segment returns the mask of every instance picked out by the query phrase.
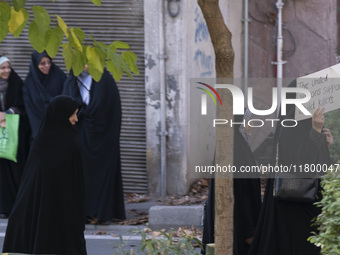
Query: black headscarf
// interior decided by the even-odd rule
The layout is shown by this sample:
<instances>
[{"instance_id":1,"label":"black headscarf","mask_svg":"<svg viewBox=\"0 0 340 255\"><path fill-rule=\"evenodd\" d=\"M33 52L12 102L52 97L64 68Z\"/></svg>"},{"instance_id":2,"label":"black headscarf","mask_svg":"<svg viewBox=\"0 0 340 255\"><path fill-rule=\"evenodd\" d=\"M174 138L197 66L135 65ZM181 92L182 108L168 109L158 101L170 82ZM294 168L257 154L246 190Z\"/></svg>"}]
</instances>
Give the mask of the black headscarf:
<instances>
[{"instance_id":1,"label":"black headscarf","mask_svg":"<svg viewBox=\"0 0 340 255\"><path fill-rule=\"evenodd\" d=\"M80 105L70 97L64 96L58 96L52 100L49 105L36 138L33 142L16 201L9 219L4 243L3 251L8 252L35 254L86 254L85 242L83 233L84 229L84 187L80 150L76 130L69 122L69 118Z\"/></svg>"},{"instance_id":2,"label":"black headscarf","mask_svg":"<svg viewBox=\"0 0 340 255\"><path fill-rule=\"evenodd\" d=\"M27 112L31 126L32 130L32 137L34 138L38 131L41 121L46 109L49 102L56 96L62 94L63 86L64 81L66 80L66 76L63 71L52 62L51 63L51 67L49 73L46 75L42 74L38 67L40 60L44 57L51 59L46 52L39 53L35 51L32 54L30 63L29 72L24 83L23 91L24 93L24 100Z\"/></svg>"},{"instance_id":3,"label":"black headscarf","mask_svg":"<svg viewBox=\"0 0 340 255\"><path fill-rule=\"evenodd\" d=\"M125 219L125 213L120 160L120 145L119 141L120 137L121 119L121 104L119 92L116 83L108 71L104 70L103 76L99 82L92 81L92 85L90 91L90 100L88 105L84 104L79 114L79 121L78 125L81 145L83 150L83 159L85 182L86 215L91 218L95 218L102 222L109 221L114 218L117 219ZM64 94L68 95L82 102L77 80L72 71L64 85Z\"/></svg>"},{"instance_id":4,"label":"black headscarf","mask_svg":"<svg viewBox=\"0 0 340 255\"><path fill-rule=\"evenodd\" d=\"M11 72L9 77L8 80L8 86L6 94L5 105L5 110L9 109L10 107L14 107L22 109L24 108L24 104L22 94L22 89L23 83L21 79L15 71L11 68Z\"/></svg>"}]
</instances>

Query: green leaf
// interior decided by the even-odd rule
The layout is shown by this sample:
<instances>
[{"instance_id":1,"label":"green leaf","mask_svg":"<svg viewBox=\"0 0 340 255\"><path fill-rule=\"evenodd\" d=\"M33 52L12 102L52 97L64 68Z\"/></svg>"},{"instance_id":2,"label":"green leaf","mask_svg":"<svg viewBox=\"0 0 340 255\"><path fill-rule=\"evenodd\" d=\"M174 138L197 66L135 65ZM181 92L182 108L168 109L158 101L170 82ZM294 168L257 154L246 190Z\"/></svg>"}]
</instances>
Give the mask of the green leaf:
<instances>
[{"instance_id":1,"label":"green leaf","mask_svg":"<svg viewBox=\"0 0 340 255\"><path fill-rule=\"evenodd\" d=\"M48 13L45 8L44 8L40 6L33 6L33 8L34 20L36 21L36 25L38 25L40 30L44 32L46 32L50 27L50 17Z\"/></svg>"},{"instance_id":2,"label":"green leaf","mask_svg":"<svg viewBox=\"0 0 340 255\"><path fill-rule=\"evenodd\" d=\"M12 7L11 10L11 15L9 21L8 19L9 32L13 34L16 39L19 36L26 25L28 20L29 16L28 12L24 9L20 9L19 11L15 11L14 7Z\"/></svg>"},{"instance_id":3,"label":"green leaf","mask_svg":"<svg viewBox=\"0 0 340 255\"><path fill-rule=\"evenodd\" d=\"M116 81L118 82L122 77L123 76L123 72L121 68L117 69L113 61L112 60L108 60L107 63L107 68L112 74L115 80Z\"/></svg>"},{"instance_id":4,"label":"green leaf","mask_svg":"<svg viewBox=\"0 0 340 255\"><path fill-rule=\"evenodd\" d=\"M73 60L72 69L75 76L78 76L84 69L86 63L83 56L84 52L81 52L77 50L73 50Z\"/></svg>"},{"instance_id":5,"label":"green leaf","mask_svg":"<svg viewBox=\"0 0 340 255\"><path fill-rule=\"evenodd\" d=\"M151 244L152 240L150 239L148 240L146 240L146 248L149 253L149 254L153 254L152 243Z\"/></svg>"},{"instance_id":6,"label":"green leaf","mask_svg":"<svg viewBox=\"0 0 340 255\"><path fill-rule=\"evenodd\" d=\"M105 43L101 42L98 42L100 48L105 52L108 48L108 47Z\"/></svg>"},{"instance_id":7,"label":"green leaf","mask_svg":"<svg viewBox=\"0 0 340 255\"><path fill-rule=\"evenodd\" d=\"M117 53L117 49L113 43L110 45L109 44L109 48L114 52Z\"/></svg>"},{"instance_id":8,"label":"green leaf","mask_svg":"<svg viewBox=\"0 0 340 255\"><path fill-rule=\"evenodd\" d=\"M94 68L94 66L90 64L88 64L88 68L89 72L93 79L97 82L99 82L102 76L103 72L100 72L98 69Z\"/></svg>"},{"instance_id":9,"label":"green leaf","mask_svg":"<svg viewBox=\"0 0 340 255\"><path fill-rule=\"evenodd\" d=\"M130 47L127 43L120 41L114 41L113 44L113 46L117 47L115 48L125 49L129 49Z\"/></svg>"},{"instance_id":10,"label":"green leaf","mask_svg":"<svg viewBox=\"0 0 340 255\"><path fill-rule=\"evenodd\" d=\"M82 49L82 45L80 41L77 36L76 31L75 33L75 28L71 28L70 30L69 28L70 35L71 33L72 40L68 40L72 43L70 44L74 44L75 48L82 52L83 48ZM70 37L69 39L71 39Z\"/></svg>"},{"instance_id":11,"label":"green leaf","mask_svg":"<svg viewBox=\"0 0 340 255\"><path fill-rule=\"evenodd\" d=\"M64 35L62 29L58 26L53 29L48 30L46 34L46 51L51 58L54 58L57 54L59 50L60 45L62 42Z\"/></svg>"},{"instance_id":12,"label":"green leaf","mask_svg":"<svg viewBox=\"0 0 340 255\"><path fill-rule=\"evenodd\" d=\"M29 31L29 40L34 49L41 53L45 48L46 43L45 40L45 31L41 30L37 24L38 23L34 20L33 20L30 25L29 28L28 33Z\"/></svg>"},{"instance_id":13,"label":"green leaf","mask_svg":"<svg viewBox=\"0 0 340 255\"><path fill-rule=\"evenodd\" d=\"M35 48L38 52L42 52L45 48L47 44L47 43L46 39L50 39L50 36L46 34L48 33L46 32L51 31L50 26L50 18L48 13L45 8L44 8L40 6L33 6L33 9L34 19L31 23L29 27L29 39L33 48ZM60 45L61 41L59 44Z\"/></svg>"},{"instance_id":14,"label":"green leaf","mask_svg":"<svg viewBox=\"0 0 340 255\"><path fill-rule=\"evenodd\" d=\"M85 38L85 34L82 29L75 27L71 29L76 36L80 43L82 44Z\"/></svg>"},{"instance_id":15,"label":"green leaf","mask_svg":"<svg viewBox=\"0 0 340 255\"><path fill-rule=\"evenodd\" d=\"M101 0L91 0L91 2L97 6L100 6L101 4Z\"/></svg>"},{"instance_id":16,"label":"green leaf","mask_svg":"<svg viewBox=\"0 0 340 255\"><path fill-rule=\"evenodd\" d=\"M130 71L129 67L125 61L124 60L123 56L121 55L118 56L121 67L126 74L132 79L133 79L133 77Z\"/></svg>"},{"instance_id":17,"label":"green leaf","mask_svg":"<svg viewBox=\"0 0 340 255\"><path fill-rule=\"evenodd\" d=\"M101 48L96 47L94 48L96 52L99 56L101 61L101 64L104 68L105 64L106 54L106 50Z\"/></svg>"},{"instance_id":18,"label":"green leaf","mask_svg":"<svg viewBox=\"0 0 340 255\"><path fill-rule=\"evenodd\" d=\"M103 73L104 68L105 67L101 64L102 62L99 55L94 48L88 47L86 49L86 56L88 60L88 64L89 72L95 81L99 81Z\"/></svg>"},{"instance_id":19,"label":"green leaf","mask_svg":"<svg viewBox=\"0 0 340 255\"><path fill-rule=\"evenodd\" d=\"M13 5L16 12L17 10L17 12L22 8L23 8L26 2L26 0L12 0Z\"/></svg>"},{"instance_id":20,"label":"green leaf","mask_svg":"<svg viewBox=\"0 0 340 255\"><path fill-rule=\"evenodd\" d=\"M109 47L102 42L98 42L91 36L94 42L93 45L94 47L100 50L101 51L96 51L100 54L105 58L106 52L108 48Z\"/></svg>"},{"instance_id":21,"label":"green leaf","mask_svg":"<svg viewBox=\"0 0 340 255\"><path fill-rule=\"evenodd\" d=\"M11 10L10 6L5 2L0 2L0 42L5 39L5 38L7 35L9 30L8 29L8 22L10 18L10 14Z\"/></svg>"},{"instance_id":22,"label":"green leaf","mask_svg":"<svg viewBox=\"0 0 340 255\"><path fill-rule=\"evenodd\" d=\"M67 39L69 36L68 29L66 24L62 18L58 15L56 15L57 17L59 27L62 29Z\"/></svg>"},{"instance_id":23,"label":"green leaf","mask_svg":"<svg viewBox=\"0 0 340 255\"><path fill-rule=\"evenodd\" d=\"M111 48L110 46L107 51L107 58L111 60L115 66L116 69L120 69L120 63L118 57L118 56Z\"/></svg>"},{"instance_id":24,"label":"green leaf","mask_svg":"<svg viewBox=\"0 0 340 255\"><path fill-rule=\"evenodd\" d=\"M137 60L137 56L133 52L129 51L124 51L126 52L122 52L122 55L124 59L133 73L136 73L134 74L139 75L139 71L138 68L136 64Z\"/></svg>"},{"instance_id":25,"label":"green leaf","mask_svg":"<svg viewBox=\"0 0 340 255\"><path fill-rule=\"evenodd\" d=\"M71 47L69 43L65 43L63 44L62 45L63 51L62 55L64 56L66 68L67 68L67 71L70 71L72 67L73 56Z\"/></svg>"}]
</instances>

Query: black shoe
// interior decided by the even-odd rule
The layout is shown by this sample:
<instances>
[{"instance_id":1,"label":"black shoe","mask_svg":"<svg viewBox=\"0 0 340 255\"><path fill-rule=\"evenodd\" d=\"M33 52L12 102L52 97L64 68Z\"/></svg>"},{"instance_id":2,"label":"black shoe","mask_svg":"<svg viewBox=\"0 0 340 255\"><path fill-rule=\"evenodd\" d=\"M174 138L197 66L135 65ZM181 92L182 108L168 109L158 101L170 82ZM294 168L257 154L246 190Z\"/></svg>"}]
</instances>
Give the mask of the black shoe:
<instances>
[{"instance_id":1,"label":"black shoe","mask_svg":"<svg viewBox=\"0 0 340 255\"><path fill-rule=\"evenodd\" d=\"M8 214L4 213L1 213L0 215L0 219L7 219L8 218Z\"/></svg>"}]
</instances>

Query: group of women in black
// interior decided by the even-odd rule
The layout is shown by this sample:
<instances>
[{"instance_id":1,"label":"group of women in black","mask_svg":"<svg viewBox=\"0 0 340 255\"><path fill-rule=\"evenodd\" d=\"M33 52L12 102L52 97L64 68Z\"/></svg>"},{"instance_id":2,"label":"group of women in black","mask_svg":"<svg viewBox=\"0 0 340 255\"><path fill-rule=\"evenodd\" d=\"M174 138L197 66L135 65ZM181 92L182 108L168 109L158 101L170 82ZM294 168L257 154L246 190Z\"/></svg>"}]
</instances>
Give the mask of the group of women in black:
<instances>
[{"instance_id":1,"label":"group of women in black","mask_svg":"<svg viewBox=\"0 0 340 255\"><path fill-rule=\"evenodd\" d=\"M29 72L24 83L11 67L11 61L5 56L0 56L0 125L5 127L5 114L20 114L19 141L17 163L4 159L0 159L0 217L5 218L9 217L3 248L3 252L34 254L86 254L86 249L83 231L86 220L96 221L100 224L108 224L114 219L125 219L125 211L120 164L120 149L119 144L121 113L121 106L119 94L116 84L111 75L105 70L100 82L95 82L89 74L86 65L83 73L76 78L71 71L68 78L46 53L32 52Z\"/></svg>"},{"instance_id":2,"label":"group of women in black","mask_svg":"<svg viewBox=\"0 0 340 255\"><path fill-rule=\"evenodd\" d=\"M302 202L290 200L282 200L273 196L274 178L268 178L262 203L259 179L242 179L234 178L234 218L233 255L299 255L303 254L314 255L320 254L320 248L310 243L308 239L317 229L312 225L313 219L321 213L321 209L312 202ZM323 109L316 109L311 118L298 121L298 125L294 127L285 127L278 125L276 129L273 145L272 165L278 164L284 166L309 164L307 165L331 164L329 149L333 142L333 137L330 130L324 127L325 121ZM243 129L235 124L234 135L234 165L237 167L257 164L250 149ZM208 198L206 202L204 213L203 244L202 254L205 254L205 248L207 244L214 243L214 205L215 201L214 180L211 179ZM287 105L287 116L281 116L280 119L294 119L295 105ZM321 199L321 188L319 184L317 201ZM295 98L296 94L288 94L288 98ZM296 79L289 86L296 87Z\"/></svg>"}]
</instances>

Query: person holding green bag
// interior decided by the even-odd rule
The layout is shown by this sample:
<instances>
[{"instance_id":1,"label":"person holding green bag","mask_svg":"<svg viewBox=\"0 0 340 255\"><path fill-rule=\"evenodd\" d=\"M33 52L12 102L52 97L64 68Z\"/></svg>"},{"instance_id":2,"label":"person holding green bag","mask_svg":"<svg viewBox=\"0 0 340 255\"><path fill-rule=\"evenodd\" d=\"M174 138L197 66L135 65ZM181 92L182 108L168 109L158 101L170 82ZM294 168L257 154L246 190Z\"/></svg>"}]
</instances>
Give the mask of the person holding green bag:
<instances>
[{"instance_id":1,"label":"person holding green bag","mask_svg":"<svg viewBox=\"0 0 340 255\"><path fill-rule=\"evenodd\" d=\"M22 94L22 87L23 83L21 79L11 67L10 60L5 56L0 56L0 125L1 129L0 138L0 145L3 146L5 141L7 142L11 139L7 137L10 133L14 133L15 138L18 139L17 149L14 149L15 157L9 157L6 154L11 150L6 147L1 150L1 146L0 147L0 218L7 218L11 212L17 193L29 150L30 138L30 129L28 119L25 110ZM12 120L17 121L17 117L19 117L19 126L12 126ZM6 124L6 118L7 122L11 122Z\"/></svg>"}]
</instances>

